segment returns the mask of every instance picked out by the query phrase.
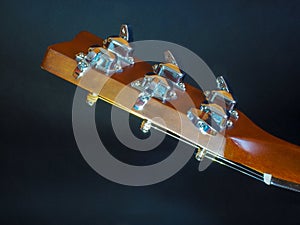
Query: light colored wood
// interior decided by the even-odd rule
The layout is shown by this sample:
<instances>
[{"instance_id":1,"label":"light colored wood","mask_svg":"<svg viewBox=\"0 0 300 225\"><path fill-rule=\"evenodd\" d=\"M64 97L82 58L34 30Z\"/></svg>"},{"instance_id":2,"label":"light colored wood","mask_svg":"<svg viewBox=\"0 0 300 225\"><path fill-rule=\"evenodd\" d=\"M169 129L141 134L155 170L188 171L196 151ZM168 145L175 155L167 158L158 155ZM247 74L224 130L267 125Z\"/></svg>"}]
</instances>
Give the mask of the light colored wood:
<instances>
[{"instance_id":1,"label":"light colored wood","mask_svg":"<svg viewBox=\"0 0 300 225\"><path fill-rule=\"evenodd\" d=\"M76 80L72 75L76 65L74 58L75 54L79 52L86 52L89 46L96 44L102 43L102 39L94 35L87 32L81 32L73 41L57 44L49 47L42 64L42 68L66 80L91 92L97 93L102 99L127 111L139 117L151 120L156 124L200 146L207 148L229 160L243 165L261 173L268 173L277 178L288 181L300 184L300 147L277 138L269 134L258 127L239 110L240 119L233 124L233 128L227 130L224 136L220 134L216 137L211 138L198 132L197 130L186 117L186 112L192 107L198 108L204 100L204 96L201 90L199 90L187 84L186 87L186 92L178 95L178 99L166 104L153 99L146 105L143 111L135 111L132 107L138 95L139 92L129 86L130 82L143 77L145 73L151 71L151 66L145 62L138 63L126 69L121 73L115 74L110 78L93 70L87 72L84 79ZM159 120L152 119L157 117L162 118L164 123Z\"/></svg>"}]
</instances>

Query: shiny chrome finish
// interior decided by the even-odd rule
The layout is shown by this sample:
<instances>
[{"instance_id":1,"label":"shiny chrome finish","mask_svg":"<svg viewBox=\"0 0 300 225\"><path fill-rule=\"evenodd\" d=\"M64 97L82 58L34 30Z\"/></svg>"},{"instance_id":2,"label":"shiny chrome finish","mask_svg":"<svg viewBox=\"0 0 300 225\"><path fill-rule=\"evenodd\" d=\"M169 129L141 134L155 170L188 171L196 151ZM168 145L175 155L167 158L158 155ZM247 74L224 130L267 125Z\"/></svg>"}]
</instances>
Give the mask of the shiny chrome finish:
<instances>
[{"instance_id":1,"label":"shiny chrome finish","mask_svg":"<svg viewBox=\"0 0 300 225\"><path fill-rule=\"evenodd\" d=\"M223 109L219 106L215 104L202 104L200 108L200 109L193 108L188 111L187 114L188 119L195 125L200 132L206 135L210 135L214 136L219 132L224 130L227 126L227 116Z\"/></svg>"},{"instance_id":2,"label":"shiny chrome finish","mask_svg":"<svg viewBox=\"0 0 300 225\"><path fill-rule=\"evenodd\" d=\"M209 135L216 135L217 133L222 131L233 126L233 122L229 118L238 119L238 112L234 110L236 102L233 98L223 77L221 76L216 78L216 81L218 90L206 91L203 92L209 104L201 104L200 109L191 109L187 112L187 116L198 129L201 133Z\"/></svg>"},{"instance_id":3,"label":"shiny chrome finish","mask_svg":"<svg viewBox=\"0 0 300 225\"><path fill-rule=\"evenodd\" d=\"M211 103L217 104L223 107L226 111L228 115L232 118L236 120L238 119L238 112L234 110L235 104L236 106L236 101L234 100L232 95L229 91L228 87L223 77L221 76L220 76L216 78L216 81L218 90L206 91L204 93L208 102Z\"/></svg>"},{"instance_id":4,"label":"shiny chrome finish","mask_svg":"<svg viewBox=\"0 0 300 225\"><path fill-rule=\"evenodd\" d=\"M98 99L98 95L95 93L89 93L86 98L86 102L89 106L93 106L97 101Z\"/></svg>"},{"instance_id":5,"label":"shiny chrome finish","mask_svg":"<svg viewBox=\"0 0 300 225\"><path fill-rule=\"evenodd\" d=\"M235 110L233 110L229 112L231 117L235 119L236 121L239 117L238 112Z\"/></svg>"},{"instance_id":6,"label":"shiny chrome finish","mask_svg":"<svg viewBox=\"0 0 300 225\"><path fill-rule=\"evenodd\" d=\"M171 82L173 86L175 86L179 89L183 91L185 91L185 86L182 80L184 76L184 75L180 70L176 61L174 57L170 51L166 51L164 54L165 58L165 63L162 63L154 65L153 68L154 73L158 75L166 78Z\"/></svg>"},{"instance_id":7,"label":"shiny chrome finish","mask_svg":"<svg viewBox=\"0 0 300 225\"><path fill-rule=\"evenodd\" d=\"M73 76L77 79L81 78L84 74L85 71L90 68L90 66L88 62L87 62L85 58L84 57L81 61L79 56L78 58L77 55L76 55L77 65L74 71ZM84 54L82 53L77 54L81 56Z\"/></svg>"},{"instance_id":8,"label":"shiny chrome finish","mask_svg":"<svg viewBox=\"0 0 300 225\"><path fill-rule=\"evenodd\" d=\"M121 37L109 37L103 41L103 45L107 50L116 55L119 61L119 64L124 67L129 65L133 65L134 64L133 53L133 49L126 40Z\"/></svg>"},{"instance_id":9,"label":"shiny chrome finish","mask_svg":"<svg viewBox=\"0 0 300 225\"><path fill-rule=\"evenodd\" d=\"M129 32L128 25L126 24L122 24L120 29L119 36L120 37L122 38L128 42L130 37L129 36Z\"/></svg>"},{"instance_id":10,"label":"shiny chrome finish","mask_svg":"<svg viewBox=\"0 0 300 225\"><path fill-rule=\"evenodd\" d=\"M88 69L93 68L102 72L107 75L112 75L113 73L120 72L122 69L120 65L118 63L116 56L105 49L101 47L90 47L87 54L82 53L78 53L76 56L76 60L78 61L77 67L74 72L74 75L76 79L78 79L83 76L85 71Z\"/></svg>"},{"instance_id":11,"label":"shiny chrome finish","mask_svg":"<svg viewBox=\"0 0 300 225\"><path fill-rule=\"evenodd\" d=\"M185 91L185 86L182 80L184 74L180 70L176 61L174 57L170 51L166 51L164 54L166 63L162 63L154 65L153 68L154 75L147 75L143 78L135 81L131 83L132 87L141 91L141 93L135 104L133 108L136 110L142 110L149 100L153 97L162 100L163 103L176 99L177 97L176 91Z\"/></svg>"},{"instance_id":12,"label":"shiny chrome finish","mask_svg":"<svg viewBox=\"0 0 300 225\"><path fill-rule=\"evenodd\" d=\"M83 76L85 71L88 69L93 68L102 72L107 75L111 75L118 72L122 72L122 68L129 66L134 64L134 58L132 57L133 51L131 47L128 42L129 38L129 33L127 25L123 24L121 27L119 37L109 37L103 41L103 47L89 47L87 54L82 53L78 53L75 57L77 63L77 67L75 68L74 75L75 78L78 79Z\"/></svg>"},{"instance_id":13,"label":"shiny chrome finish","mask_svg":"<svg viewBox=\"0 0 300 225\"><path fill-rule=\"evenodd\" d=\"M212 103L217 104L221 106L229 112L231 112L233 109L236 103L236 101L235 101L230 93L222 90L215 90L211 91L207 91L205 92L206 98L209 103Z\"/></svg>"},{"instance_id":14,"label":"shiny chrome finish","mask_svg":"<svg viewBox=\"0 0 300 225\"><path fill-rule=\"evenodd\" d=\"M162 100L163 103L167 102L165 101L170 101L177 98L176 92L170 87L166 78L161 77L157 75L145 75L145 77L131 83L131 86L141 92L134 106L135 111L136 110L142 110L149 100L153 97Z\"/></svg>"},{"instance_id":15,"label":"shiny chrome finish","mask_svg":"<svg viewBox=\"0 0 300 225\"><path fill-rule=\"evenodd\" d=\"M202 119L206 121L213 127L217 130L221 131L225 129L227 125L227 116L223 108L218 105L214 104L201 104L200 109L200 111L203 113L200 115Z\"/></svg>"},{"instance_id":16,"label":"shiny chrome finish","mask_svg":"<svg viewBox=\"0 0 300 225\"><path fill-rule=\"evenodd\" d=\"M148 133L150 130L152 125L150 121L148 120L143 120L141 124L140 128L143 133Z\"/></svg>"},{"instance_id":17,"label":"shiny chrome finish","mask_svg":"<svg viewBox=\"0 0 300 225\"><path fill-rule=\"evenodd\" d=\"M201 104L200 109L191 109L187 112L187 116L192 123L198 128L201 133L211 135L216 135L217 133L222 131L233 126L233 122L229 119L231 118L237 121L238 117L238 112L234 109L236 102L233 98L223 77L221 76L216 78L216 81L218 90L206 91L203 92L209 104Z\"/></svg>"},{"instance_id":18,"label":"shiny chrome finish","mask_svg":"<svg viewBox=\"0 0 300 225\"><path fill-rule=\"evenodd\" d=\"M199 110L195 108L191 108L187 113L187 116L188 118L196 127L202 134L214 136L217 135L217 130L216 130L209 125L209 124L199 117Z\"/></svg>"},{"instance_id":19,"label":"shiny chrome finish","mask_svg":"<svg viewBox=\"0 0 300 225\"><path fill-rule=\"evenodd\" d=\"M218 89L228 92L229 92L229 90L224 78L222 77L224 76L218 76L216 80Z\"/></svg>"},{"instance_id":20,"label":"shiny chrome finish","mask_svg":"<svg viewBox=\"0 0 300 225\"><path fill-rule=\"evenodd\" d=\"M200 147L197 149L196 150L195 156L196 160L201 161L199 162L203 161L203 160L205 157L207 151L206 150L206 149Z\"/></svg>"}]
</instances>

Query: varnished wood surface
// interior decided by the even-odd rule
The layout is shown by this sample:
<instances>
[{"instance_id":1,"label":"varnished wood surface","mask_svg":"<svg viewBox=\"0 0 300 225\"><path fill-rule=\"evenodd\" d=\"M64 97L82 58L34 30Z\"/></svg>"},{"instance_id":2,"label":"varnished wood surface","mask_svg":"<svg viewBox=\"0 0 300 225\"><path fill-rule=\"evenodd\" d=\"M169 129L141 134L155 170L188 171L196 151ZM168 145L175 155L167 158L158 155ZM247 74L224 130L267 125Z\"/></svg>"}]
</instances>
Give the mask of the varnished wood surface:
<instances>
[{"instance_id":1,"label":"varnished wood surface","mask_svg":"<svg viewBox=\"0 0 300 225\"><path fill-rule=\"evenodd\" d=\"M199 107L204 98L202 91L187 84L186 94L180 94L178 99L172 102L173 106L169 104L163 104L158 101L153 99L148 103L143 111L139 112L132 110L133 104L138 96L138 92L128 86L130 82L139 78L143 77L145 73L151 71L151 66L147 63L138 63L131 67L125 69L123 73L116 74L109 78L93 70L89 71L86 76L88 79L75 80L72 74L77 63L74 59L75 54L79 52L86 52L89 46L102 43L102 39L88 32L80 32L73 41L53 45L48 48L42 66L42 68L64 79L89 91L97 93L107 101L118 106L131 113L142 118L151 119L155 117L160 117L164 119L165 124L161 124L158 120L153 122L182 136L192 142L207 148L228 159L246 166L262 173L268 173L277 178L300 184L300 147L279 139L269 134L258 127L241 112L239 111L240 118L234 124L233 128L227 130L224 137L220 135L216 138L209 138L208 136L200 134L188 120L185 115L187 110L192 106ZM178 121L183 121L182 125Z\"/></svg>"}]
</instances>

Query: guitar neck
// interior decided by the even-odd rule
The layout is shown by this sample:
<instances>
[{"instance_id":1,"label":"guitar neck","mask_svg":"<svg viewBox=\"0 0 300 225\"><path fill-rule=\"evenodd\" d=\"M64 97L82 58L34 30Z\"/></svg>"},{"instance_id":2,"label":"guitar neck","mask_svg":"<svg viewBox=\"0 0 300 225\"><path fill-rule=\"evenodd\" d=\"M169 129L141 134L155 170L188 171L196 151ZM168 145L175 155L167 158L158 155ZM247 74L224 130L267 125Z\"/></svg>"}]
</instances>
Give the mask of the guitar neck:
<instances>
[{"instance_id":1,"label":"guitar neck","mask_svg":"<svg viewBox=\"0 0 300 225\"><path fill-rule=\"evenodd\" d=\"M164 104L157 100L152 98L141 111L134 110L133 106L140 93L135 89L130 86L130 83L138 79L143 78L146 73L152 70L152 66L146 62L138 62L131 66L126 68L120 73L116 73L109 77L93 69L88 70L83 78L79 79L75 79L73 74L78 62L73 58L79 52L85 52L91 46L98 43L103 43L102 39L88 32L80 32L72 41L56 44L49 47L42 63L42 68L55 75L86 90L91 93L96 93L99 98L128 112L136 116L151 122L155 127L169 132L193 146L205 149L213 156L213 160L225 162L239 170L246 168L245 173L251 173L259 179L265 180L265 175L271 175L273 179L271 183L300 191L300 147L279 139L269 134L258 127L239 110L239 119L233 122L233 126L224 133L219 133L214 136L204 135L193 125L186 115L187 111L192 107L199 108L205 97L202 91L190 85L186 84L186 91L178 94L177 98L170 103L168 102ZM158 118L162 118L163 122Z\"/></svg>"}]
</instances>

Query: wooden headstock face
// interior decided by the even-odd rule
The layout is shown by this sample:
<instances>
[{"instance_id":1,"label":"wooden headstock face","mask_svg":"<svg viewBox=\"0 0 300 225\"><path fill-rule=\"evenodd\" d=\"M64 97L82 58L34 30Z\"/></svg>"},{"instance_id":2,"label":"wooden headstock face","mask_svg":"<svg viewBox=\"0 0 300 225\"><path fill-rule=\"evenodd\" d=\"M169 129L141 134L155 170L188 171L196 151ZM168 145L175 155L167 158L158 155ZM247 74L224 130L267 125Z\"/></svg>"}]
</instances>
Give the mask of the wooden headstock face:
<instances>
[{"instance_id":1,"label":"wooden headstock face","mask_svg":"<svg viewBox=\"0 0 300 225\"><path fill-rule=\"evenodd\" d=\"M183 88L183 84L180 67L173 56L167 53L166 61L154 67L146 62L134 60L131 54L132 50L127 41L126 30L118 37L104 40L88 32L81 32L71 41L49 46L42 64L42 68L55 75L86 90L90 93L87 99L91 106L99 98L128 112L143 119L152 125L168 131L192 145L201 149L196 156L205 152L214 160L220 160L243 167L249 168L249 174L253 170L253 175L269 184L279 185L279 180L287 181L282 185L288 188L299 189L300 179L300 148L294 145L272 136L258 127L241 112L233 109L235 102L222 78L217 79L218 89L205 92L185 83ZM222 107L211 105L207 108L200 106L207 102L212 103L222 102ZM98 53L102 54L102 63L94 63L93 59ZM79 64L84 64L84 59L90 66L80 68ZM200 124L201 120L211 126L211 132L204 124ZM121 52L114 47L121 44ZM154 75L147 75L145 81L145 74L153 71ZM192 108L193 118L187 114ZM152 118L162 118L164 123ZM97 43L100 47L89 48ZM81 51L84 55L78 56Z\"/></svg>"}]
</instances>

